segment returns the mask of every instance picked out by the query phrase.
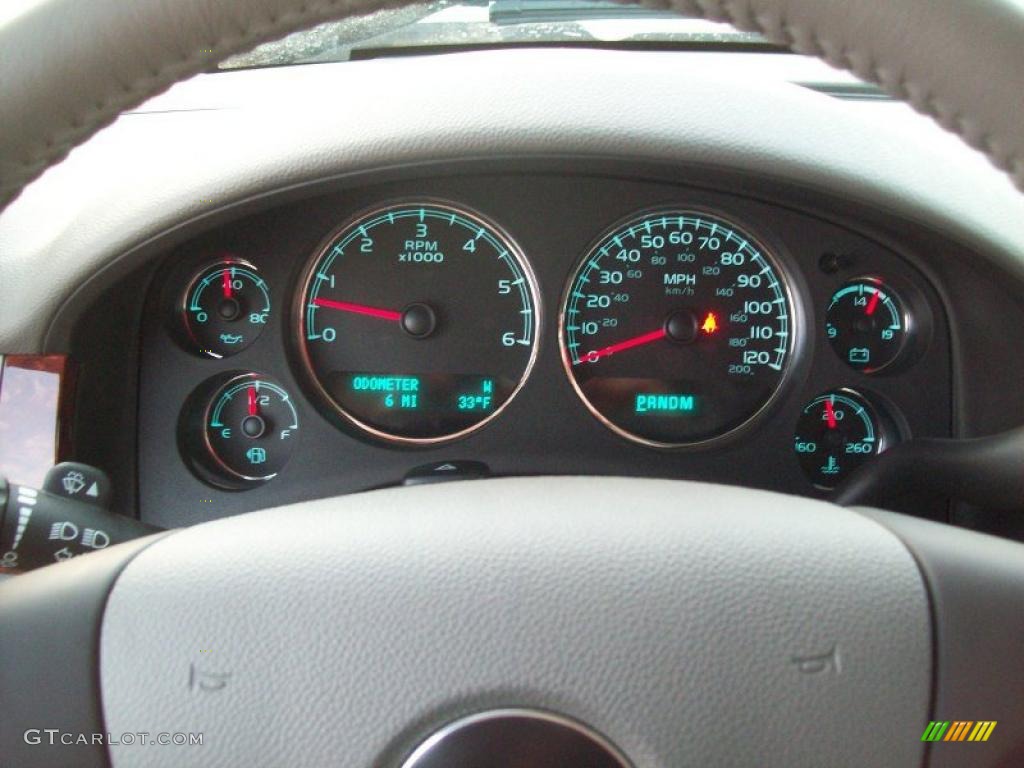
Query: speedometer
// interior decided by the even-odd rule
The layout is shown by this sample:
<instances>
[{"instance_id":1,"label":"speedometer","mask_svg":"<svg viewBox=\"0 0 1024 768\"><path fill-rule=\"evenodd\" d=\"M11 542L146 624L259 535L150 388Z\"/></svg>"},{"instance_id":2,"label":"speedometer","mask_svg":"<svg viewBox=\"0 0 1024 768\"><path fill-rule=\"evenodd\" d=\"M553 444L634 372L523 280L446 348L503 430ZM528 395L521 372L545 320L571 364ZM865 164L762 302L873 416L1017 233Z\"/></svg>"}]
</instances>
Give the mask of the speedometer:
<instances>
[{"instance_id":1,"label":"speedometer","mask_svg":"<svg viewBox=\"0 0 1024 768\"><path fill-rule=\"evenodd\" d=\"M560 318L560 339L564 366L576 391L593 414L615 432L634 441L659 447L679 447L715 440L736 431L754 419L776 396L788 370L797 328L792 298L779 263L751 234L723 218L692 210L666 210L640 214L609 230L584 257L568 285Z\"/></svg>"}]
</instances>

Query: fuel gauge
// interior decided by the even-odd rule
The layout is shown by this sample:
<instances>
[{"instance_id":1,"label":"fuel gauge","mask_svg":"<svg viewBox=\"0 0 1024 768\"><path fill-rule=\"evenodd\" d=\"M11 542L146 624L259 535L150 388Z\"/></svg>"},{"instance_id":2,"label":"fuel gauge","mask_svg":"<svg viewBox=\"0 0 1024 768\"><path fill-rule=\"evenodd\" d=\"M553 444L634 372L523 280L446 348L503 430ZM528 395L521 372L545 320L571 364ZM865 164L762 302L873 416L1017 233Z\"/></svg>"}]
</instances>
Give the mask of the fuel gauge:
<instances>
[{"instance_id":1,"label":"fuel gauge","mask_svg":"<svg viewBox=\"0 0 1024 768\"><path fill-rule=\"evenodd\" d=\"M813 399L804 409L798 421L794 441L794 449L802 469L814 485L826 489L833 488L850 473L889 447L896 436L895 426L864 396L850 389L840 389L824 393Z\"/></svg>"},{"instance_id":2,"label":"fuel gauge","mask_svg":"<svg viewBox=\"0 0 1024 768\"><path fill-rule=\"evenodd\" d=\"M288 392L272 380L254 373L246 373L214 378L199 388L190 399L183 416L182 433L185 452L197 474L205 481L221 487L239 489L253 486L271 479L284 467L291 455L299 430L298 414Z\"/></svg>"}]
</instances>

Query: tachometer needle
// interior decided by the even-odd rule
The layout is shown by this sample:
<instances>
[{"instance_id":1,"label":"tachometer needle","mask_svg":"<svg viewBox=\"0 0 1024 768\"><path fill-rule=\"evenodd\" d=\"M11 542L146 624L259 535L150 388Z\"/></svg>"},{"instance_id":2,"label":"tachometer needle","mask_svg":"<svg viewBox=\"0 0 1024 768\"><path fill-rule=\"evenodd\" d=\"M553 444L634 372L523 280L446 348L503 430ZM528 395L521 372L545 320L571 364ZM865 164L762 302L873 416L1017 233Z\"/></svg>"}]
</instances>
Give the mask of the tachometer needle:
<instances>
[{"instance_id":1,"label":"tachometer needle","mask_svg":"<svg viewBox=\"0 0 1024 768\"><path fill-rule=\"evenodd\" d=\"M825 409L825 413L828 429L837 429L837 420L833 404L830 400L825 400L824 405Z\"/></svg>"},{"instance_id":2,"label":"tachometer needle","mask_svg":"<svg viewBox=\"0 0 1024 768\"><path fill-rule=\"evenodd\" d=\"M248 416L258 416L258 405L256 387L254 385L248 389Z\"/></svg>"},{"instance_id":3,"label":"tachometer needle","mask_svg":"<svg viewBox=\"0 0 1024 768\"><path fill-rule=\"evenodd\" d=\"M335 301L319 297L314 299L312 303L318 307L323 307L397 322L401 320L402 316L401 312L358 304L346 302Z\"/></svg>"},{"instance_id":4,"label":"tachometer needle","mask_svg":"<svg viewBox=\"0 0 1024 768\"><path fill-rule=\"evenodd\" d=\"M873 315L879 301L880 291L876 289L869 301L866 307L865 314L869 316Z\"/></svg>"},{"instance_id":5,"label":"tachometer needle","mask_svg":"<svg viewBox=\"0 0 1024 768\"><path fill-rule=\"evenodd\" d=\"M663 328L634 337L598 350L594 350L580 357L573 365L585 362L596 362L597 360L624 350L651 343L667 336L666 330Z\"/></svg>"}]
</instances>

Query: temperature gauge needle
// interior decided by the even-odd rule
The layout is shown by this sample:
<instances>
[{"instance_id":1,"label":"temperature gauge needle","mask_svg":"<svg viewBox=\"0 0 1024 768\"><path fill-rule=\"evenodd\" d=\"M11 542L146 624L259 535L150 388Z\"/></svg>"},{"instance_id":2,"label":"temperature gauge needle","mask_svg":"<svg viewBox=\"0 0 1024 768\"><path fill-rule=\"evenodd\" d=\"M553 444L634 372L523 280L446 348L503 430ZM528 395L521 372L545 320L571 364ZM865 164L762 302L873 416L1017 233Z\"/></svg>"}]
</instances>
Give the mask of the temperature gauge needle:
<instances>
[{"instance_id":1,"label":"temperature gauge needle","mask_svg":"<svg viewBox=\"0 0 1024 768\"><path fill-rule=\"evenodd\" d=\"M335 301L323 298L315 298L312 303L318 307L333 309L351 313L363 315L396 322L402 320L402 313L397 311L373 307L354 303Z\"/></svg>"},{"instance_id":2,"label":"temperature gauge needle","mask_svg":"<svg viewBox=\"0 0 1024 768\"><path fill-rule=\"evenodd\" d=\"M634 337L598 350L594 350L580 357L574 364L582 362L596 362L597 360L615 353L654 342L666 337L668 332L662 328L657 330Z\"/></svg>"},{"instance_id":3,"label":"temperature gauge needle","mask_svg":"<svg viewBox=\"0 0 1024 768\"><path fill-rule=\"evenodd\" d=\"M833 403L829 400L825 400L824 405L825 409L825 413L828 429L837 429L837 420L834 409Z\"/></svg>"}]
</instances>

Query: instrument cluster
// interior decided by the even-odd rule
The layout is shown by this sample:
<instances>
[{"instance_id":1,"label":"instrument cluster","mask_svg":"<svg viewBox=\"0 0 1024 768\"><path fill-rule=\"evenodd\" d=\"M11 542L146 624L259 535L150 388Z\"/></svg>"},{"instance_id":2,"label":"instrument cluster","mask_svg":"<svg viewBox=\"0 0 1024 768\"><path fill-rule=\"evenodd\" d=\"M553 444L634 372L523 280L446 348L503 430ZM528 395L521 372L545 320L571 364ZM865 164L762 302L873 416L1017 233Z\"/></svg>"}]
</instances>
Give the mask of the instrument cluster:
<instances>
[{"instance_id":1,"label":"instrument cluster","mask_svg":"<svg viewBox=\"0 0 1024 768\"><path fill-rule=\"evenodd\" d=\"M437 457L469 460L502 473L544 471L546 453L558 461L549 471L644 473L683 475L717 461L723 478L792 491L800 476L808 494L825 492L925 422L930 435L949 433L949 358L939 297L909 257L830 221L763 201L674 185L630 182L631 194L617 195L614 179L541 176L441 180L378 185L256 214L179 246L166 262L150 300L163 322L144 329L143 401L171 389L181 404L174 426L179 462L205 487L235 491L282 485L296 465L334 466L349 490L379 484L379 475L360 480L354 454L409 471ZM144 373L170 353L193 361L166 378ZM930 406L919 413L903 412L924 381L931 381ZM774 471L783 444L790 470ZM562 462L566 448L576 451L575 461Z\"/></svg>"}]
</instances>

